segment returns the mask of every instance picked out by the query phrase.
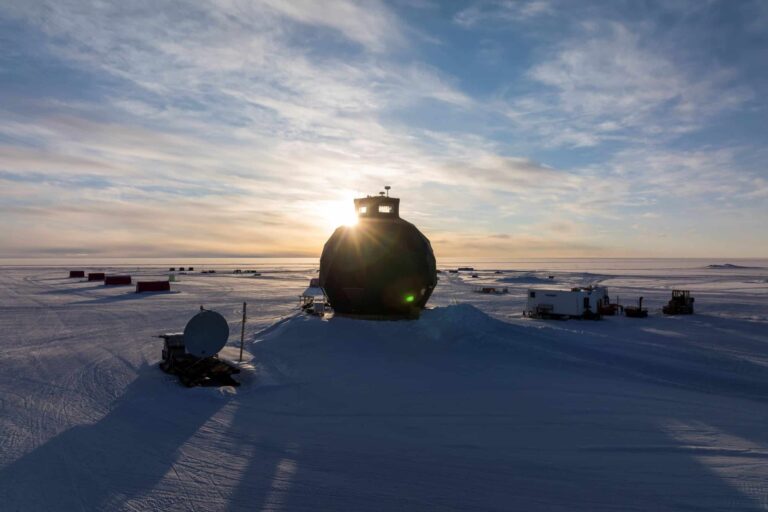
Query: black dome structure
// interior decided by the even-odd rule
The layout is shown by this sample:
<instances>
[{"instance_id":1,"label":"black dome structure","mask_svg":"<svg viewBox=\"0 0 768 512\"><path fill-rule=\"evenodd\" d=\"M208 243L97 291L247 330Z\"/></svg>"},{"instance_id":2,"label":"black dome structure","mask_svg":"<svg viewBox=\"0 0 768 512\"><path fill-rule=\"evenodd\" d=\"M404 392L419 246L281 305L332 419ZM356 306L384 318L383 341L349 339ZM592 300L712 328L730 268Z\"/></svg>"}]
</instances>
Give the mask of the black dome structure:
<instances>
[{"instance_id":1,"label":"black dome structure","mask_svg":"<svg viewBox=\"0 0 768 512\"><path fill-rule=\"evenodd\" d=\"M372 317L401 317L417 318L429 299L437 283L436 262L430 242L415 226L399 217L399 198L390 197L382 192L379 196L370 196L353 200L359 221L355 227L342 226L336 229L325 245L321 256L319 281L335 313L339 314Z\"/></svg>"}]
</instances>

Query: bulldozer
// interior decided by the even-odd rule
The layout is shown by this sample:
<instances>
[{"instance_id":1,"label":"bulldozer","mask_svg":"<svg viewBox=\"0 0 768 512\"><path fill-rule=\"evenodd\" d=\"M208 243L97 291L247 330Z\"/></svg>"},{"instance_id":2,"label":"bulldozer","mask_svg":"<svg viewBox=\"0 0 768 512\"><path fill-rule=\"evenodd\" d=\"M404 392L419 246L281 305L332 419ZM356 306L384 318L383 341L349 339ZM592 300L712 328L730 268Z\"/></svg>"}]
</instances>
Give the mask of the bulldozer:
<instances>
[{"instance_id":1,"label":"bulldozer","mask_svg":"<svg viewBox=\"0 0 768 512\"><path fill-rule=\"evenodd\" d=\"M693 306L694 302L694 298L690 296L690 292L687 290L673 290L671 299L666 306L664 306L662 310L665 315L676 315L693 314L694 310Z\"/></svg>"}]
</instances>

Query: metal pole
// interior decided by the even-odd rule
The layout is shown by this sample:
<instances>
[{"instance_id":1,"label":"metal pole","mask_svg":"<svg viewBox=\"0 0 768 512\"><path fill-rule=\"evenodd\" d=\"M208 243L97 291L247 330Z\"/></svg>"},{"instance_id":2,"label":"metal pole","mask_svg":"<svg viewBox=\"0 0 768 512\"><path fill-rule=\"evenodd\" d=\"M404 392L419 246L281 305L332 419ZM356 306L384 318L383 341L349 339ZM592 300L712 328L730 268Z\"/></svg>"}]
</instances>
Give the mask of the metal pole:
<instances>
[{"instance_id":1,"label":"metal pole","mask_svg":"<svg viewBox=\"0 0 768 512\"><path fill-rule=\"evenodd\" d=\"M246 320L246 310L247 304L245 301L243 304L243 310L241 330L241 339L240 352L239 361L242 362L243 358L244 335L245 324Z\"/></svg>"}]
</instances>

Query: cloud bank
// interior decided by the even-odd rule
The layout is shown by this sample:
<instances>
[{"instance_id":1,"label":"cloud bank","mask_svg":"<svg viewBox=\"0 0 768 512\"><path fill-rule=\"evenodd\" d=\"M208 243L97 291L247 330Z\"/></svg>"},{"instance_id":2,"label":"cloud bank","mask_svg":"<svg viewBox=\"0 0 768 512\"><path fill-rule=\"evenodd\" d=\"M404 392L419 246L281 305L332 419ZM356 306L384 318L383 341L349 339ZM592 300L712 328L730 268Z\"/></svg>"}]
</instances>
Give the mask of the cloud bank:
<instances>
[{"instance_id":1,"label":"cloud bank","mask_svg":"<svg viewBox=\"0 0 768 512\"><path fill-rule=\"evenodd\" d=\"M391 184L403 200L403 213L432 237L439 256L707 256L768 255L768 241L758 220L766 217L765 135L747 128L765 117L765 103L756 93L767 79L750 62L765 55L765 30L755 26L750 5L735 7L720 37L735 29L745 34L717 56L697 44L721 24L716 7L682 2L673 13L663 4L628 18L600 4L574 12L568 3L541 0L468 3L454 8L438 4L225 0L117 3L66 0L16 3L0 7L0 22L6 30L0 55L0 92L10 100L0 105L0 257L24 257L45 254L108 256L316 256L351 197ZM671 15L681 23L665 25Z\"/></svg>"}]
</instances>

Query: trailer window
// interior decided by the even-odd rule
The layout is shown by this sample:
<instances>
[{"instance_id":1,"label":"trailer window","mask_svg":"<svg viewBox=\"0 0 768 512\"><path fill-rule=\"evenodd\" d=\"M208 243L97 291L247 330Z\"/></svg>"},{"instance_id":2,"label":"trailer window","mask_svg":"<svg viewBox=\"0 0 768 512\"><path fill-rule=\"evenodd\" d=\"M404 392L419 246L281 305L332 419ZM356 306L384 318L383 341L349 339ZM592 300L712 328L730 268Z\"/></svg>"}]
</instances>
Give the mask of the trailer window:
<instances>
[{"instance_id":1,"label":"trailer window","mask_svg":"<svg viewBox=\"0 0 768 512\"><path fill-rule=\"evenodd\" d=\"M536 296L535 292L533 291L529 292L530 299L531 298L535 298Z\"/></svg>"}]
</instances>

